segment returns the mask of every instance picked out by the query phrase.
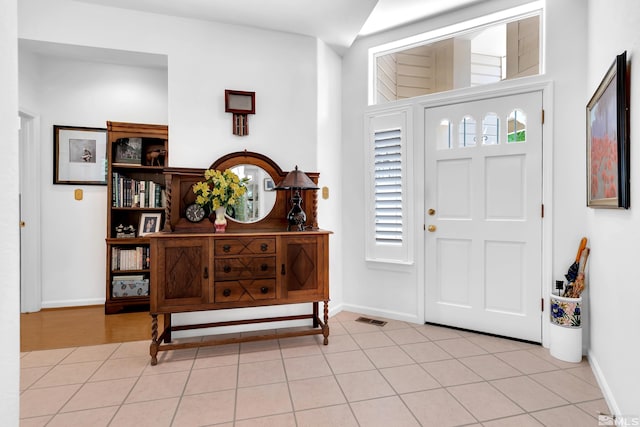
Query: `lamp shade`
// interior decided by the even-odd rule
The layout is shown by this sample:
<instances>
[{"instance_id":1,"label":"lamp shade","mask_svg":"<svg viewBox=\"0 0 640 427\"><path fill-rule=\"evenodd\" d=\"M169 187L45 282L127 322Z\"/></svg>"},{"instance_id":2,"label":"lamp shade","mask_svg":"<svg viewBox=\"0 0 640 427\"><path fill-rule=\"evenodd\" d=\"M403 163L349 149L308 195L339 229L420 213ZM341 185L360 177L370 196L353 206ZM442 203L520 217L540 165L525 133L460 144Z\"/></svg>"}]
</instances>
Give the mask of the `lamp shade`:
<instances>
[{"instance_id":1,"label":"lamp shade","mask_svg":"<svg viewBox=\"0 0 640 427\"><path fill-rule=\"evenodd\" d=\"M294 170L289 172L286 176L275 188L276 190L297 189L319 189L319 187L303 172L299 170L297 164Z\"/></svg>"}]
</instances>

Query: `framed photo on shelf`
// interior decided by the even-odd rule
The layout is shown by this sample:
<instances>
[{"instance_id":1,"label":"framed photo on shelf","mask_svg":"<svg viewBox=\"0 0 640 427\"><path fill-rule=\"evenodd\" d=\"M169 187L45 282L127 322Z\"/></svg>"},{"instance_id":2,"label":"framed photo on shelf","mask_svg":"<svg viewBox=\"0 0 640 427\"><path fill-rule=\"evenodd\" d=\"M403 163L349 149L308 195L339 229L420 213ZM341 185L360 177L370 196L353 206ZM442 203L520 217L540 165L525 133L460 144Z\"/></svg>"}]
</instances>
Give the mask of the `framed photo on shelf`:
<instances>
[{"instance_id":1,"label":"framed photo on shelf","mask_svg":"<svg viewBox=\"0 0 640 427\"><path fill-rule=\"evenodd\" d=\"M139 236L144 236L151 233L160 232L161 213L143 213L140 218L139 231Z\"/></svg>"},{"instance_id":2,"label":"framed photo on shelf","mask_svg":"<svg viewBox=\"0 0 640 427\"><path fill-rule=\"evenodd\" d=\"M629 168L629 92L627 78L627 65L626 51L616 57L588 104L586 110L587 132L587 206L594 208L621 208L626 209L630 207Z\"/></svg>"},{"instance_id":3,"label":"framed photo on shelf","mask_svg":"<svg viewBox=\"0 0 640 427\"><path fill-rule=\"evenodd\" d=\"M114 159L114 163L134 164L141 165L142 151L142 138L121 138L116 141L116 145Z\"/></svg>"},{"instance_id":4,"label":"framed photo on shelf","mask_svg":"<svg viewBox=\"0 0 640 427\"><path fill-rule=\"evenodd\" d=\"M107 168L106 147L107 130L103 128L77 127L53 125L54 132L53 136L54 142L54 171L53 184L88 185L106 185Z\"/></svg>"}]
</instances>

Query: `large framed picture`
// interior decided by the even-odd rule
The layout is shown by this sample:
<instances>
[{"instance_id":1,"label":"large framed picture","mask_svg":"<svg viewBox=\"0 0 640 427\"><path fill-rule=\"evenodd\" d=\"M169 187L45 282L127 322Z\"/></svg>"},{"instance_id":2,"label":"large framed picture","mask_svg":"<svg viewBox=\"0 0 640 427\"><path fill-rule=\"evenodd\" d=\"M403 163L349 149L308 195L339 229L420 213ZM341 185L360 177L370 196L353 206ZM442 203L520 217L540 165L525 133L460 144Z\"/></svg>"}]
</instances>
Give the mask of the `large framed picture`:
<instances>
[{"instance_id":1,"label":"large framed picture","mask_svg":"<svg viewBox=\"0 0 640 427\"><path fill-rule=\"evenodd\" d=\"M160 229L161 217L162 213L143 213L140 218L139 231L139 236L144 236L148 234L158 232Z\"/></svg>"},{"instance_id":2,"label":"large framed picture","mask_svg":"<svg viewBox=\"0 0 640 427\"><path fill-rule=\"evenodd\" d=\"M627 78L627 65L626 51L619 55L611 66L586 107L587 131L587 206L594 208L630 208L629 163L629 94Z\"/></svg>"},{"instance_id":3,"label":"large framed picture","mask_svg":"<svg viewBox=\"0 0 640 427\"><path fill-rule=\"evenodd\" d=\"M89 185L106 185L107 168L106 149L106 142L107 130L103 128L77 127L54 125L54 171L53 184Z\"/></svg>"}]
</instances>

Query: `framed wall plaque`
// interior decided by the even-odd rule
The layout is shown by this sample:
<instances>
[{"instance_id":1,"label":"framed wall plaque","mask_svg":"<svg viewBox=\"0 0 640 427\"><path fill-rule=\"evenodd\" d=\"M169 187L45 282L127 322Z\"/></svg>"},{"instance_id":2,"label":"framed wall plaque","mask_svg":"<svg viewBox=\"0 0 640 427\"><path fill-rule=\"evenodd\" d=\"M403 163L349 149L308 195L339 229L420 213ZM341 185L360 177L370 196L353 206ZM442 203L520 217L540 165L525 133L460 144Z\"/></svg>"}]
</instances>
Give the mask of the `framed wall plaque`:
<instances>
[{"instance_id":1,"label":"framed wall plaque","mask_svg":"<svg viewBox=\"0 0 640 427\"><path fill-rule=\"evenodd\" d=\"M233 114L233 118L232 131L234 135L243 136L248 135L249 131L248 126L248 114L255 114L255 92L231 90L226 89L225 92L225 112Z\"/></svg>"}]
</instances>

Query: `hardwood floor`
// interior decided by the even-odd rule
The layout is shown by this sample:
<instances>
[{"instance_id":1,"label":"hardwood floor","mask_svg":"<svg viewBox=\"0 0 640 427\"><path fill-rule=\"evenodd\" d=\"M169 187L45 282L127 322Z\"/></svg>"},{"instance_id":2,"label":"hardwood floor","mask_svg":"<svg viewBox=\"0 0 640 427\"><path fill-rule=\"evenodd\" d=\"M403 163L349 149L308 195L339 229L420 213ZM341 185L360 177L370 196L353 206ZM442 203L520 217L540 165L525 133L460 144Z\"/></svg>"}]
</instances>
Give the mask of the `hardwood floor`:
<instances>
[{"instance_id":1,"label":"hardwood floor","mask_svg":"<svg viewBox=\"0 0 640 427\"><path fill-rule=\"evenodd\" d=\"M129 313L104 315L104 305L96 306L64 308L56 309L46 309L39 312L21 314L21 352L40 350L94 345L109 343L136 341L150 339L151 335L151 318L148 312Z\"/></svg>"}]
</instances>

